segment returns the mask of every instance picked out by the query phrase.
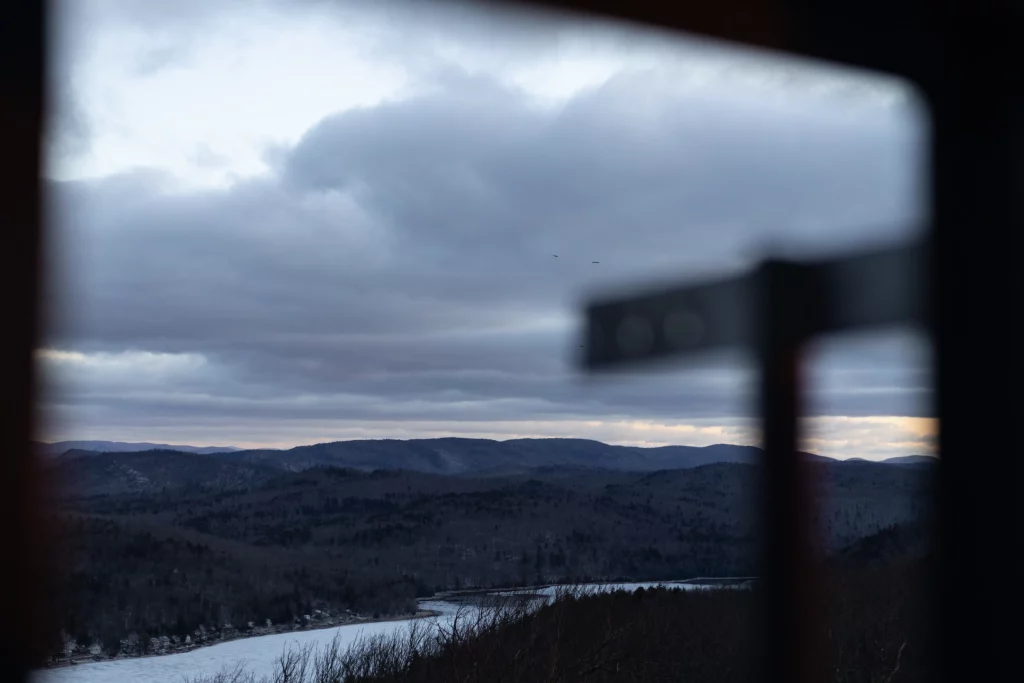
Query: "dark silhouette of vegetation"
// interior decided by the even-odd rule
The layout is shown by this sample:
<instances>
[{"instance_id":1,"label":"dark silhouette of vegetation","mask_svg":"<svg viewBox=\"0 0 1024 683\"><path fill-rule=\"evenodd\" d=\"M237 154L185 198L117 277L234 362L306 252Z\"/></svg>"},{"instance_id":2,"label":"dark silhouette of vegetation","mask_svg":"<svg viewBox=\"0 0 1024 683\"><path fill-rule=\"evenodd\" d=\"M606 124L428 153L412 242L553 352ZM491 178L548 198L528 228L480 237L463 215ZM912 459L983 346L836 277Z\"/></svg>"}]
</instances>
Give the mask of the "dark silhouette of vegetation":
<instances>
[{"instance_id":1,"label":"dark silhouette of vegetation","mask_svg":"<svg viewBox=\"0 0 1024 683\"><path fill-rule=\"evenodd\" d=\"M477 610L467 609L446 620L413 622L407 631L363 639L343 649L337 640L324 649L307 648L283 652L272 675L260 678L238 666L215 676L196 679L194 683L504 683L547 681L609 683L640 681L692 681L720 683L749 680L756 589L684 591L658 588L634 592L595 593L569 589L543 607L509 599ZM921 599L934 562L903 561L881 568L840 570L829 575L829 600L822 605L822 616L827 627L820 680L850 683L929 681L929 636Z\"/></svg>"},{"instance_id":2,"label":"dark silhouette of vegetation","mask_svg":"<svg viewBox=\"0 0 1024 683\"><path fill-rule=\"evenodd\" d=\"M125 522L71 514L60 519L64 546L71 559L66 568L59 608L64 630L51 649L60 653L69 641L109 654L146 654L264 632L271 628L312 627L354 620L348 611L375 617L415 613L415 599L428 593L412 579L384 577L376 581L317 566L306 566L297 557L287 561L269 554L250 553L245 547L203 542L142 526L133 528Z\"/></svg>"}]
</instances>

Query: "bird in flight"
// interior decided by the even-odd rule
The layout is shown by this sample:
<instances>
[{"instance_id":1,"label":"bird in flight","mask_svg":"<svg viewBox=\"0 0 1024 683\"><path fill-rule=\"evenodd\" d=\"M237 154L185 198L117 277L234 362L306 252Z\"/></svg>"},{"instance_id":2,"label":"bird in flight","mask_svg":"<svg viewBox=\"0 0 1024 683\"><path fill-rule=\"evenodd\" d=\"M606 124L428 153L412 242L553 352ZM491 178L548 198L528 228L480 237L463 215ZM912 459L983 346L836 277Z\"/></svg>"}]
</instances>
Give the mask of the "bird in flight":
<instances>
[{"instance_id":1,"label":"bird in flight","mask_svg":"<svg viewBox=\"0 0 1024 683\"><path fill-rule=\"evenodd\" d=\"M593 264L598 264L601 262L597 261L592 261Z\"/></svg>"}]
</instances>

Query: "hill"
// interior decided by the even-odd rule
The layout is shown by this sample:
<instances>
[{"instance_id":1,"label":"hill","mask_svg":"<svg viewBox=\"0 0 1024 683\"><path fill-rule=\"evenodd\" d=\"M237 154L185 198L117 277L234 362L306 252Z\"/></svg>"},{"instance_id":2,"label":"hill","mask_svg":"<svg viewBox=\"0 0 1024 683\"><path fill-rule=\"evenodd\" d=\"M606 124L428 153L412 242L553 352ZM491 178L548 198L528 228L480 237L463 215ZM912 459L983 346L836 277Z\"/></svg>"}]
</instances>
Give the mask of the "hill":
<instances>
[{"instance_id":1,"label":"hill","mask_svg":"<svg viewBox=\"0 0 1024 683\"><path fill-rule=\"evenodd\" d=\"M934 456L922 455L912 455L906 456L890 458L883 461L883 463L901 465L934 465L940 463L939 458Z\"/></svg>"},{"instance_id":2,"label":"hill","mask_svg":"<svg viewBox=\"0 0 1024 683\"><path fill-rule=\"evenodd\" d=\"M122 453L101 453L89 451L69 450L50 467L61 495L71 497L148 493L169 489L231 490L256 484L281 474L276 468L254 464L226 461L207 455L169 450L152 450Z\"/></svg>"},{"instance_id":3,"label":"hill","mask_svg":"<svg viewBox=\"0 0 1024 683\"><path fill-rule=\"evenodd\" d=\"M837 566L865 567L886 566L896 562L919 561L923 560L929 555L931 548L928 526L918 521L912 521L885 527L877 532L858 539L838 552L833 559Z\"/></svg>"},{"instance_id":4,"label":"hill","mask_svg":"<svg viewBox=\"0 0 1024 683\"><path fill-rule=\"evenodd\" d=\"M70 454L53 465L63 478L74 481L79 494L55 501L68 585L75 589L65 597L65 630L84 642L97 640L112 648L132 634L195 636L196 629L292 620L320 609L336 615L350 609L366 614L410 611L416 596L456 588L520 585L577 579L675 579L696 576L751 575L754 560L756 465L722 462L688 468L643 472L550 465L512 474L442 474L404 470L367 471L318 466L298 472L219 456L150 451L138 453ZM930 468L834 462L818 462L820 522L824 546L833 554L887 528L920 519L933 485Z\"/></svg>"},{"instance_id":5,"label":"hill","mask_svg":"<svg viewBox=\"0 0 1024 683\"><path fill-rule=\"evenodd\" d=\"M87 441L72 441L37 445L48 455L99 453L122 453L160 450L215 455L226 462L245 463L288 471L300 471L314 467L327 466L370 471L377 469L398 469L440 474L482 474L501 476L521 474L543 467L573 467L638 472L692 468L715 463L756 464L762 451L758 447L729 444L717 444L703 447L683 446L643 447L621 446L583 439L513 439L504 441L460 438L402 440L390 439L329 442L284 449L239 449L228 447L169 446L161 444ZM916 455L888 459L884 463L899 465L935 464L938 458ZM836 462L831 458L809 453L801 453L810 462ZM855 457L847 462L870 462Z\"/></svg>"},{"instance_id":6,"label":"hill","mask_svg":"<svg viewBox=\"0 0 1024 683\"><path fill-rule=\"evenodd\" d=\"M201 447L186 445L178 445L158 444L142 442L136 443L109 441L63 441L54 443L36 442L35 445L40 453L47 456L59 456L70 450L97 452L134 452L152 450L170 450L204 454L223 453L242 450L234 447Z\"/></svg>"},{"instance_id":7,"label":"hill","mask_svg":"<svg viewBox=\"0 0 1024 683\"><path fill-rule=\"evenodd\" d=\"M760 449L750 446L720 444L703 447L671 446L648 448L612 445L585 439L515 439L503 441L459 438L400 440L356 440L301 446L285 450L244 450L223 455L227 459L271 465L293 471L319 466L345 467L364 470L383 469L399 469L442 474L461 474L481 472L513 473L544 466L570 466L639 472L698 467L704 465L724 462L752 464L758 460ZM805 454L811 460L829 460L820 456Z\"/></svg>"},{"instance_id":8,"label":"hill","mask_svg":"<svg viewBox=\"0 0 1024 683\"><path fill-rule=\"evenodd\" d=\"M722 444L704 447L671 446L652 448L616 446L594 441L570 439L522 439L506 441L452 438L448 439L346 441L298 447L287 450L244 450L204 455L173 450L148 450L133 452L101 452L72 449L50 464L69 495L122 494L198 485L226 489L244 487L284 473L327 467L358 471L399 470L427 474L482 478L539 477L569 485L578 474L589 480L596 473L649 473L692 469L718 464L758 464L762 451L756 447ZM804 452L804 459L818 465L845 463L847 473L854 468L917 464L919 456L894 459L883 464L859 459L840 461ZM938 462L928 457L925 462Z\"/></svg>"}]
</instances>

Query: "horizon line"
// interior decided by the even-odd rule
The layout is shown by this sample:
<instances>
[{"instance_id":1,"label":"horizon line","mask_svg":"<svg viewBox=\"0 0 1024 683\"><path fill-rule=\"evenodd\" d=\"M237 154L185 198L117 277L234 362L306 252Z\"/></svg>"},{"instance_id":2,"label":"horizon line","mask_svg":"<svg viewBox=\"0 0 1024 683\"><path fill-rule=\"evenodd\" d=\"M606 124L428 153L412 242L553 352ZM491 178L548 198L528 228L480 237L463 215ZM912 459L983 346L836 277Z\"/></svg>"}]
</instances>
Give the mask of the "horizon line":
<instances>
[{"instance_id":1,"label":"horizon line","mask_svg":"<svg viewBox=\"0 0 1024 683\"><path fill-rule=\"evenodd\" d=\"M234 449L239 451L254 450L269 450L286 451L298 448L328 444L373 441L433 441L449 439L458 439L470 441L487 441L497 443L505 443L513 441L587 441L613 447L652 449L678 447L702 449L723 446L763 449L761 445L721 442L701 446L677 443L654 445L615 444L591 438L577 437L514 437L505 439L459 436L453 436L401 438L389 437L342 439L304 443L283 447L264 446L246 447L231 445L206 445L161 443L150 441L119 441L115 439L63 439L52 441L39 440L38 443L49 446L74 442L103 442L136 445L167 446L172 447ZM855 455L846 457L827 456L817 452L801 448L799 452L839 461L848 460L861 460L872 462L897 458L918 457L926 457L938 459L938 455L924 452L898 456L891 456L877 460Z\"/></svg>"}]
</instances>

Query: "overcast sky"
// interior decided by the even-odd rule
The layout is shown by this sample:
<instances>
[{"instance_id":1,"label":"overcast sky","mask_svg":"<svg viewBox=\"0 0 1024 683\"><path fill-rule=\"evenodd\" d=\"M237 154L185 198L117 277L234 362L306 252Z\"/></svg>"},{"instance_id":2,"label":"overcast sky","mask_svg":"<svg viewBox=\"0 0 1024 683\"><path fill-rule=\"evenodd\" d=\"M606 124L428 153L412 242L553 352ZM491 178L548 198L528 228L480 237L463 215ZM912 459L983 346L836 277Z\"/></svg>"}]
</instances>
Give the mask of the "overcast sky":
<instances>
[{"instance_id":1,"label":"overcast sky","mask_svg":"<svg viewBox=\"0 0 1024 683\"><path fill-rule=\"evenodd\" d=\"M48 172L53 230L50 335L39 356L47 381L44 437L281 446L349 438L439 436L571 436L634 444L754 443L751 360L736 353L590 383L574 367L581 301L626 285L717 276L746 268L766 253L826 253L908 239L925 221L919 152L925 133L913 95L900 82L687 39L564 17L485 13L462 5L344 2L64 0L57 24ZM928 405L927 349L910 333L823 343L813 353L808 447L829 456L873 458L930 451L934 429Z\"/></svg>"}]
</instances>

